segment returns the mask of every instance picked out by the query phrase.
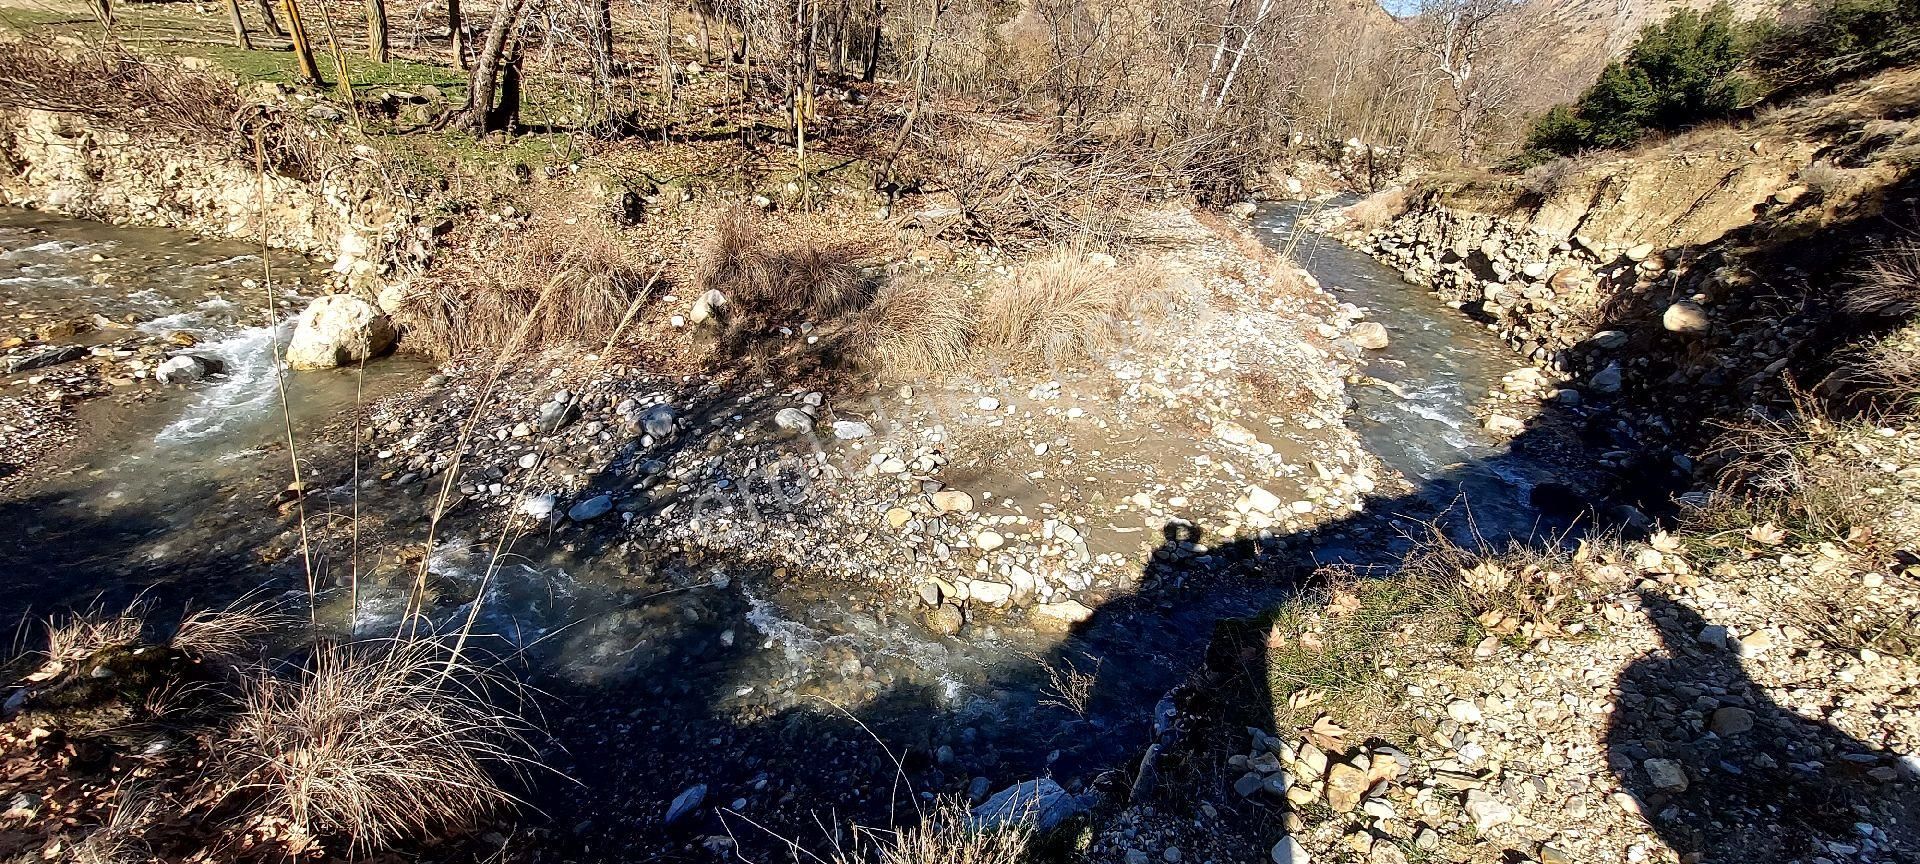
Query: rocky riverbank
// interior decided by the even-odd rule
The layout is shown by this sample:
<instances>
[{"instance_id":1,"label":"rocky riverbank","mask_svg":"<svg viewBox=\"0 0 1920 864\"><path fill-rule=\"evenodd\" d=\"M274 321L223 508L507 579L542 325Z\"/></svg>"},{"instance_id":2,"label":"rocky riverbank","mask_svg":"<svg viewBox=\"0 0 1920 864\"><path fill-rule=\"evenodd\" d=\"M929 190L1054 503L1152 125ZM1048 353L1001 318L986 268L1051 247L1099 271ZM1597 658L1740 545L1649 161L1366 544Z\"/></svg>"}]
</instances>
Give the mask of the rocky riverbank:
<instances>
[{"instance_id":1,"label":"rocky riverbank","mask_svg":"<svg viewBox=\"0 0 1920 864\"><path fill-rule=\"evenodd\" d=\"M1360 350L1341 340L1330 301L1281 261L1255 261L1179 210L1150 216L1168 251L1156 261L1169 287L1165 307L1121 350L1088 363L1039 371L990 363L859 392L790 383L660 375L631 360L565 348L513 362L483 404L475 406L493 370L489 357L451 364L426 390L373 407L369 469L378 480L429 499L442 487L469 417L478 412L447 511L475 524L503 520L563 543L713 550L764 549L784 566L893 592L941 635L954 636L975 619L1013 618L1056 631L1083 620L1109 598L1130 593L1156 559L1203 553L1209 544L1294 533L1360 512L1369 493L1390 482L1345 426L1342 374ZM636 327L696 351L702 335L675 327L692 298L668 296ZM949 270L995 276L991 258L950 263ZM1168 525L1187 526L1183 543L1166 543Z\"/></svg>"}]
</instances>

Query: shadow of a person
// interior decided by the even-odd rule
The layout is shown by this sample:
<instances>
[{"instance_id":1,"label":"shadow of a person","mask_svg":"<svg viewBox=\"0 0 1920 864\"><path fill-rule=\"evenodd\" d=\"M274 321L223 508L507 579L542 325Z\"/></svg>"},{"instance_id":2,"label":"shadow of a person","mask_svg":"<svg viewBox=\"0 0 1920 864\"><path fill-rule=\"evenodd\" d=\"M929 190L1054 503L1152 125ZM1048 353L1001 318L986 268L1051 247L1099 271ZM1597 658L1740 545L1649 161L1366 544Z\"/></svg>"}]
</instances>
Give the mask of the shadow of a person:
<instances>
[{"instance_id":1,"label":"shadow of a person","mask_svg":"<svg viewBox=\"0 0 1920 864\"><path fill-rule=\"evenodd\" d=\"M1736 653L1739 647L1692 608L1644 591L1641 604L1661 634L1663 649L1631 663L1618 682L1618 700L1606 737L1609 767L1635 799L1643 815L1667 845L1689 862L1754 862L1828 860L1916 861L1920 846L1920 791L1897 755L1777 704L1750 676Z\"/></svg>"}]
</instances>

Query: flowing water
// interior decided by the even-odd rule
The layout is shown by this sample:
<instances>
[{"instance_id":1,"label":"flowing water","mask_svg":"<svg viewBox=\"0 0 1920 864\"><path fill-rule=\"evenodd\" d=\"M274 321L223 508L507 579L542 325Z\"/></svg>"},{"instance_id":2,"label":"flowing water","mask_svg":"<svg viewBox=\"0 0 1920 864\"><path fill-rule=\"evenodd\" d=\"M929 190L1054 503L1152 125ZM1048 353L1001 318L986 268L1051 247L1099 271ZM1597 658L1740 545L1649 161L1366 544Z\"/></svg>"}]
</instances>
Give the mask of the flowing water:
<instances>
[{"instance_id":1,"label":"flowing water","mask_svg":"<svg viewBox=\"0 0 1920 864\"><path fill-rule=\"evenodd\" d=\"M629 558L523 543L489 576L490 537L452 533L435 544L428 566L447 590L482 602L484 628L534 659L559 689L598 692L624 715L649 706L685 719L641 748L666 765L715 735L717 718L765 717L831 703L867 717L917 725L932 741L965 741L976 757L960 756L963 767L1009 781L1043 772L1081 779L1139 746L1152 705L1200 658L1218 620L1259 612L1285 596L1288 585L1235 579L1182 581L1113 601L1067 642L1023 630L982 626L960 640L936 637L895 601L841 585L796 584L765 572L670 559L637 578ZM144 401L96 400L81 413L87 439L24 501L0 502L0 555L18 555L11 583L18 611L85 596L113 580L205 578L186 561L244 562L250 545L288 524L268 506L288 474L273 344L287 337L286 312L312 293L316 274L300 261L277 259L276 322L257 283L262 261L247 246L0 211L0 303L45 318L101 315L157 335L183 330L226 367L225 375ZM1518 360L1485 330L1365 256L1296 228L1302 205L1263 207L1255 226L1275 248L1286 248L1331 291L1389 327L1393 345L1373 357L1368 373L1397 387L1355 386L1353 422L1371 450L1419 488L1313 540L1320 559L1373 565L1390 549L1372 540L1402 512L1418 518L1468 499L1481 531L1518 537L1538 532L1526 495L1541 473L1482 434L1469 409ZM368 365L364 382L351 371L289 374L285 380L295 429L310 430L334 421L357 402L413 385L429 371L418 361L390 357ZM367 635L392 632L404 601L399 592L370 586L356 594L333 588L322 597L323 621ZM1045 668L1065 663L1100 673L1091 709L1083 715L1048 704ZM206 601L221 592L177 583L177 595ZM242 572L222 585L228 594L266 578ZM448 620L464 619L469 606L447 609Z\"/></svg>"}]
</instances>

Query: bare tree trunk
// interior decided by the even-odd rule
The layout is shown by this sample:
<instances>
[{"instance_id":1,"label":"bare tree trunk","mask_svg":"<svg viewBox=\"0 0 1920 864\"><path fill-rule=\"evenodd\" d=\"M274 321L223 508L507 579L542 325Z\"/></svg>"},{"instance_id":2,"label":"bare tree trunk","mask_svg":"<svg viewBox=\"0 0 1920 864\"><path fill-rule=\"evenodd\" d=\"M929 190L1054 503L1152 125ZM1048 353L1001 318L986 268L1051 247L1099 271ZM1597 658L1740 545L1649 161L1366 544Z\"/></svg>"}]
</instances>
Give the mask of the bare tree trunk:
<instances>
[{"instance_id":1,"label":"bare tree trunk","mask_svg":"<svg viewBox=\"0 0 1920 864\"><path fill-rule=\"evenodd\" d=\"M669 139L671 126L675 112L677 91L671 58L671 7L663 4L661 8L661 36L658 45L658 59L657 64L659 68L661 92L665 99L664 113L661 125L661 139L663 143Z\"/></svg>"},{"instance_id":2,"label":"bare tree trunk","mask_svg":"<svg viewBox=\"0 0 1920 864\"><path fill-rule=\"evenodd\" d=\"M278 21L273 9L271 0L256 0L257 6L263 18L266 30L270 36L278 39L287 37L287 33L283 29Z\"/></svg>"},{"instance_id":3,"label":"bare tree trunk","mask_svg":"<svg viewBox=\"0 0 1920 864\"><path fill-rule=\"evenodd\" d=\"M593 56L596 73L605 87L610 88L615 72L613 34L610 0L593 0L591 27L591 34L593 42Z\"/></svg>"},{"instance_id":4,"label":"bare tree trunk","mask_svg":"<svg viewBox=\"0 0 1920 864\"><path fill-rule=\"evenodd\" d=\"M109 0L92 0L91 9L97 21L105 31L111 31L115 22L114 11Z\"/></svg>"},{"instance_id":5,"label":"bare tree trunk","mask_svg":"<svg viewBox=\"0 0 1920 864\"><path fill-rule=\"evenodd\" d=\"M311 46L304 28L297 0L282 0L290 31L299 74L305 81L314 86L321 86L323 82L313 57Z\"/></svg>"},{"instance_id":6,"label":"bare tree trunk","mask_svg":"<svg viewBox=\"0 0 1920 864\"><path fill-rule=\"evenodd\" d=\"M390 58L388 40L388 23L385 6L385 0L366 0L368 27L368 45L369 57L373 62L383 64L388 62Z\"/></svg>"},{"instance_id":7,"label":"bare tree trunk","mask_svg":"<svg viewBox=\"0 0 1920 864\"><path fill-rule=\"evenodd\" d=\"M228 0L227 4L230 22L234 33L236 46L244 50L253 50L250 37L243 20L238 0Z\"/></svg>"},{"instance_id":8,"label":"bare tree trunk","mask_svg":"<svg viewBox=\"0 0 1920 864\"><path fill-rule=\"evenodd\" d=\"M521 105L521 51L517 39L514 47L501 62L500 87L500 98L498 104L489 112L486 123L486 129L511 131L517 127Z\"/></svg>"},{"instance_id":9,"label":"bare tree trunk","mask_svg":"<svg viewBox=\"0 0 1920 864\"><path fill-rule=\"evenodd\" d=\"M460 4L460 0L448 0L448 14L449 36L456 67L464 71L469 68L465 35Z\"/></svg>"},{"instance_id":10,"label":"bare tree trunk","mask_svg":"<svg viewBox=\"0 0 1920 864\"><path fill-rule=\"evenodd\" d=\"M872 9L872 24L870 36L861 76L861 82L870 83L875 82L882 45L882 25L884 14L883 0L873 0Z\"/></svg>"},{"instance_id":11,"label":"bare tree trunk","mask_svg":"<svg viewBox=\"0 0 1920 864\"><path fill-rule=\"evenodd\" d=\"M482 50L473 63L469 81L468 100L464 107L448 117L447 125L467 128L478 135L491 130L496 89L500 82L502 62L511 31L517 30L527 0L503 0L496 9Z\"/></svg>"}]
</instances>

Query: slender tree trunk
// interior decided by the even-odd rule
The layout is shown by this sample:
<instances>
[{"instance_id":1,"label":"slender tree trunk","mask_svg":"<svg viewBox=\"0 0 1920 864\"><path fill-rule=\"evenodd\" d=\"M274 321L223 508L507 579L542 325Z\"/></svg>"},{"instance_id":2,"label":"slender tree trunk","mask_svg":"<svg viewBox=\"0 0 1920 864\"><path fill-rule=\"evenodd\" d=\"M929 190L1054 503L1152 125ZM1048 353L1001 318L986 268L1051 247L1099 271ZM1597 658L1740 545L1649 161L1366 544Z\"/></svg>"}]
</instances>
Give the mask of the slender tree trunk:
<instances>
[{"instance_id":1,"label":"slender tree trunk","mask_svg":"<svg viewBox=\"0 0 1920 864\"><path fill-rule=\"evenodd\" d=\"M228 0L227 6L230 21L234 34L236 46L243 50L252 50L253 46L242 16L238 0Z\"/></svg>"},{"instance_id":2,"label":"slender tree trunk","mask_svg":"<svg viewBox=\"0 0 1920 864\"><path fill-rule=\"evenodd\" d=\"M861 81L872 84L876 78L883 38L882 25L884 10L882 0L874 0L872 7L872 24L870 36L861 76Z\"/></svg>"},{"instance_id":3,"label":"slender tree trunk","mask_svg":"<svg viewBox=\"0 0 1920 864\"><path fill-rule=\"evenodd\" d=\"M304 28L297 0L282 0L290 31L300 76L310 84L317 87L322 85L323 81L314 60L310 43Z\"/></svg>"},{"instance_id":4,"label":"slender tree trunk","mask_svg":"<svg viewBox=\"0 0 1920 864\"><path fill-rule=\"evenodd\" d=\"M465 127L477 134L483 134L490 129L489 122L492 118L496 88L500 81L502 62L511 32L517 28L528 0L503 0L496 9L480 54L475 58L470 75L467 104L459 111L449 117L448 125Z\"/></svg>"},{"instance_id":5,"label":"slender tree trunk","mask_svg":"<svg viewBox=\"0 0 1920 864\"><path fill-rule=\"evenodd\" d=\"M665 143L669 138L676 107L677 91L671 57L671 7L663 4L661 8L661 23L657 65L660 71L660 83L661 93L665 99L664 111L661 127L661 140Z\"/></svg>"},{"instance_id":6,"label":"slender tree trunk","mask_svg":"<svg viewBox=\"0 0 1920 864\"><path fill-rule=\"evenodd\" d=\"M92 0L91 9L97 20L105 31L111 31L115 21L114 11L109 0Z\"/></svg>"},{"instance_id":7,"label":"slender tree trunk","mask_svg":"<svg viewBox=\"0 0 1920 864\"><path fill-rule=\"evenodd\" d=\"M596 73L603 83L603 87L610 87L615 74L613 32L610 0L594 0L592 13L591 32L593 43L593 57Z\"/></svg>"},{"instance_id":8,"label":"slender tree trunk","mask_svg":"<svg viewBox=\"0 0 1920 864\"><path fill-rule=\"evenodd\" d=\"M280 25L274 12L271 0L256 0L257 6L262 16L267 33L274 38L279 39L287 38L287 34Z\"/></svg>"},{"instance_id":9,"label":"slender tree trunk","mask_svg":"<svg viewBox=\"0 0 1920 864\"><path fill-rule=\"evenodd\" d=\"M456 67L464 71L469 68L464 26L462 20L460 0L448 0L448 14L449 36Z\"/></svg>"},{"instance_id":10,"label":"slender tree trunk","mask_svg":"<svg viewBox=\"0 0 1920 864\"><path fill-rule=\"evenodd\" d=\"M388 38L388 23L385 5L385 0L366 0L368 31L368 53L372 62L384 64L390 60Z\"/></svg>"},{"instance_id":11,"label":"slender tree trunk","mask_svg":"<svg viewBox=\"0 0 1920 864\"><path fill-rule=\"evenodd\" d=\"M517 39L513 49L501 62L500 97L497 105L489 112L486 124L488 130L504 130L510 133L518 124L521 101L521 51Z\"/></svg>"}]
</instances>

